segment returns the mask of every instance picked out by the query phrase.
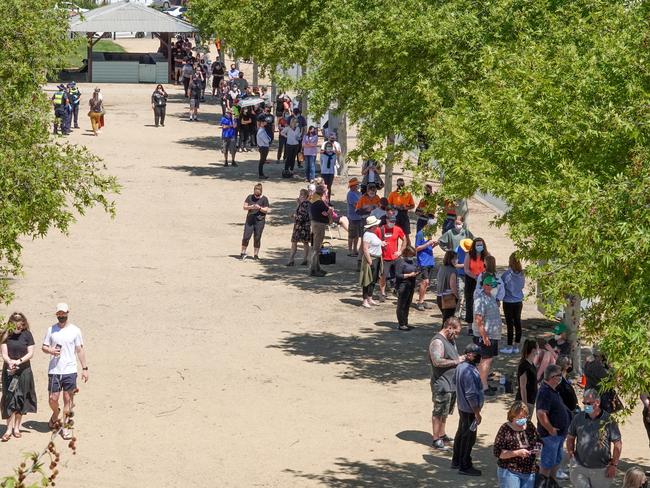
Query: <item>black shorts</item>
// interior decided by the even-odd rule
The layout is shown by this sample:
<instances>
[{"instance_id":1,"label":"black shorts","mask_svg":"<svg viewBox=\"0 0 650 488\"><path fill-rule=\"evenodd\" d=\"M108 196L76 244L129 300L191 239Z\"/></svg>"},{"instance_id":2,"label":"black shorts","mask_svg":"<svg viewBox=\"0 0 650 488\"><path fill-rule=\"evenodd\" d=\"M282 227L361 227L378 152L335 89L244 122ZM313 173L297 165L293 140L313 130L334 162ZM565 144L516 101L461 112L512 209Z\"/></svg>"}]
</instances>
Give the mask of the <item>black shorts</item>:
<instances>
[{"instance_id":1,"label":"black shorts","mask_svg":"<svg viewBox=\"0 0 650 488\"><path fill-rule=\"evenodd\" d=\"M48 374L48 392L53 393L53 392L68 391L72 391L76 390L77 386L76 382L77 378L77 373L70 374Z\"/></svg>"},{"instance_id":2,"label":"black shorts","mask_svg":"<svg viewBox=\"0 0 650 488\"><path fill-rule=\"evenodd\" d=\"M486 346L483 342L483 338L474 336L472 341L479 346L481 350L481 354L482 358L492 358L498 356L499 352L498 344L498 340L490 339L490 346Z\"/></svg>"},{"instance_id":3,"label":"black shorts","mask_svg":"<svg viewBox=\"0 0 650 488\"><path fill-rule=\"evenodd\" d=\"M429 280L431 283L436 277L435 266L423 266L418 269L419 273L418 278L421 280Z\"/></svg>"},{"instance_id":4,"label":"black shorts","mask_svg":"<svg viewBox=\"0 0 650 488\"><path fill-rule=\"evenodd\" d=\"M217 88L219 88L220 84L220 83L223 79L223 76L219 76L213 75L212 82L212 87L216 89Z\"/></svg>"}]
</instances>

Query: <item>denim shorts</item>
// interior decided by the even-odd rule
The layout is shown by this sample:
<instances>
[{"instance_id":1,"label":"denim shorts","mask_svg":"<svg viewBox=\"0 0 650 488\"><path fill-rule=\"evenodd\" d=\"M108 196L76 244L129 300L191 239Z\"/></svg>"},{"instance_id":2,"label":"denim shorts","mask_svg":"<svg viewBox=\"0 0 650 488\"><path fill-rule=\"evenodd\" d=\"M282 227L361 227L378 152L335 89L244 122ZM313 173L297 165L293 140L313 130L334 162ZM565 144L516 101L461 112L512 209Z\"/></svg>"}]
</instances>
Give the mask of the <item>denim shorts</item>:
<instances>
[{"instance_id":1,"label":"denim shorts","mask_svg":"<svg viewBox=\"0 0 650 488\"><path fill-rule=\"evenodd\" d=\"M48 374L48 392L53 393L64 391L72 391L76 390L77 386L76 382L77 378L77 373L70 374Z\"/></svg>"},{"instance_id":2,"label":"denim shorts","mask_svg":"<svg viewBox=\"0 0 650 488\"><path fill-rule=\"evenodd\" d=\"M566 435L557 435L555 436L550 436L542 437L542 441L543 447L542 447L540 463L541 467L545 469L549 469L561 463L563 455L563 447Z\"/></svg>"},{"instance_id":3,"label":"denim shorts","mask_svg":"<svg viewBox=\"0 0 650 488\"><path fill-rule=\"evenodd\" d=\"M534 488L535 484L535 474L533 473L527 474L515 472L499 467L497 469L497 475L499 483L499 488Z\"/></svg>"}]
</instances>

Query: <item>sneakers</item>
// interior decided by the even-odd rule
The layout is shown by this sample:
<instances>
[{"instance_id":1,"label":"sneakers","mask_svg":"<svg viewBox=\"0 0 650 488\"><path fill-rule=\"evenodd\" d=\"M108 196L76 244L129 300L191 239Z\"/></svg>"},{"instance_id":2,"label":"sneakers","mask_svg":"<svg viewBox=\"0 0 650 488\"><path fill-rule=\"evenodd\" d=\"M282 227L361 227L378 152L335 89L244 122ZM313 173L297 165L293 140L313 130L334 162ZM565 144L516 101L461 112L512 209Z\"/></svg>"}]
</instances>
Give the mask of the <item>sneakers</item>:
<instances>
[{"instance_id":1,"label":"sneakers","mask_svg":"<svg viewBox=\"0 0 650 488\"><path fill-rule=\"evenodd\" d=\"M445 435L441 438L445 443L452 444L454 443L454 439L446 435Z\"/></svg>"},{"instance_id":2,"label":"sneakers","mask_svg":"<svg viewBox=\"0 0 650 488\"><path fill-rule=\"evenodd\" d=\"M247 254L245 253L241 253L240 256L240 258L242 261L246 259L247 258Z\"/></svg>"},{"instance_id":3,"label":"sneakers","mask_svg":"<svg viewBox=\"0 0 650 488\"><path fill-rule=\"evenodd\" d=\"M435 439L432 443L432 447L436 449L443 450L449 450L449 448L445 443L443 438Z\"/></svg>"},{"instance_id":4,"label":"sneakers","mask_svg":"<svg viewBox=\"0 0 650 488\"><path fill-rule=\"evenodd\" d=\"M489 397L495 396L496 392L496 391L490 388L487 388L489 389L483 391L484 395L484 396Z\"/></svg>"},{"instance_id":5,"label":"sneakers","mask_svg":"<svg viewBox=\"0 0 650 488\"><path fill-rule=\"evenodd\" d=\"M520 354L520 348L517 346L513 346L512 350L512 354Z\"/></svg>"},{"instance_id":6,"label":"sneakers","mask_svg":"<svg viewBox=\"0 0 650 488\"><path fill-rule=\"evenodd\" d=\"M323 270L319 270L317 271L313 271L309 274L312 276L320 277L324 277L327 273L327 272Z\"/></svg>"},{"instance_id":7,"label":"sneakers","mask_svg":"<svg viewBox=\"0 0 650 488\"><path fill-rule=\"evenodd\" d=\"M387 295L381 294L380 294L378 298L378 301L382 303L384 303L385 302L387 297L385 296Z\"/></svg>"},{"instance_id":8,"label":"sneakers","mask_svg":"<svg viewBox=\"0 0 650 488\"><path fill-rule=\"evenodd\" d=\"M254 255L253 259L256 261L260 261L260 259L258 255Z\"/></svg>"},{"instance_id":9,"label":"sneakers","mask_svg":"<svg viewBox=\"0 0 650 488\"><path fill-rule=\"evenodd\" d=\"M417 303L415 306L415 308L419 311L425 311L426 306L422 303Z\"/></svg>"},{"instance_id":10,"label":"sneakers","mask_svg":"<svg viewBox=\"0 0 650 488\"><path fill-rule=\"evenodd\" d=\"M473 467L471 467L467 469L459 469L458 473L462 475L473 476L480 476L482 475L482 471Z\"/></svg>"},{"instance_id":11,"label":"sneakers","mask_svg":"<svg viewBox=\"0 0 650 488\"><path fill-rule=\"evenodd\" d=\"M500 352L503 354L511 354L513 353L513 349L512 346L505 346L507 347L503 347Z\"/></svg>"},{"instance_id":12,"label":"sneakers","mask_svg":"<svg viewBox=\"0 0 650 488\"><path fill-rule=\"evenodd\" d=\"M232 161L232 163L231 163L233 167L238 167L238 164L236 162Z\"/></svg>"},{"instance_id":13,"label":"sneakers","mask_svg":"<svg viewBox=\"0 0 650 488\"><path fill-rule=\"evenodd\" d=\"M569 479L569 475L562 470L560 469L557 471L556 478L560 480L564 480Z\"/></svg>"},{"instance_id":14,"label":"sneakers","mask_svg":"<svg viewBox=\"0 0 650 488\"><path fill-rule=\"evenodd\" d=\"M424 308L427 309L431 309L433 308L433 304L432 304L428 302L424 302Z\"/></svg>"}]
</instances>

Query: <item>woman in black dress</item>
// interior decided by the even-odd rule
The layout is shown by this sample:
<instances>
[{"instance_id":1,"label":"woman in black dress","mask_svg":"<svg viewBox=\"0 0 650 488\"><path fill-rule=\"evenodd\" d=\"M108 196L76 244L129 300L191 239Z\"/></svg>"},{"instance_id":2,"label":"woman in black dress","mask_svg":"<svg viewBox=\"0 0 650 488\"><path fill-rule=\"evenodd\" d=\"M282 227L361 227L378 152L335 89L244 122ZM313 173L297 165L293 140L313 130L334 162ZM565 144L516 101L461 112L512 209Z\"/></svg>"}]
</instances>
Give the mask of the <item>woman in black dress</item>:
<instances>
[{"instance_id":1,"label":"woman in black dress","mask_svg":"<svg viewBox=\"0 0 650 488\"><path fill-rule=\"evenodd\" d=\"M418 274L417 264L414 259L416 252L412 246L408 245L404 248L401 256L397 260L395 265L396 285L397 294L398 298L397 303L397 307L398 329L406 331L413 329L408 324L409 309L411 305L415 287L416 278Z\"/></svg>"},{"instance_id":2,"label":"woman in black dress","mask_svg":"<svg viewBox=\"0 0 650 488\"><path fill-rule=\"evenodd\" d=\"M308 198L308 191L301 188L298 200L298 204L294 216L294 226L291 239L291 255L287 266L294 266L294 259L297 252L298 243L302 243L304 248L304 258L300 265L306 266L308 264L310 233L311 235L310 209L310 204Z\"/></svg>"},{"instance_id":3,"label":"woman in black dress","mask_svg":"<svg viewBox=\"0 0 650 488\"><path fill-rule=\"evenodd\" d=\"M6 328L0 338L0 348L3 360L2 375L2 397L0 404L2 418L7 420L7 429L0 440L6 442L13 436L17 438L21 437L20 428L23 414L34 413L38 410L33 376L30 365L30 360L34 352L34 340L29 328L28 321L22 313L13 313L10 317Z\"/></svg>"}]
</instances>

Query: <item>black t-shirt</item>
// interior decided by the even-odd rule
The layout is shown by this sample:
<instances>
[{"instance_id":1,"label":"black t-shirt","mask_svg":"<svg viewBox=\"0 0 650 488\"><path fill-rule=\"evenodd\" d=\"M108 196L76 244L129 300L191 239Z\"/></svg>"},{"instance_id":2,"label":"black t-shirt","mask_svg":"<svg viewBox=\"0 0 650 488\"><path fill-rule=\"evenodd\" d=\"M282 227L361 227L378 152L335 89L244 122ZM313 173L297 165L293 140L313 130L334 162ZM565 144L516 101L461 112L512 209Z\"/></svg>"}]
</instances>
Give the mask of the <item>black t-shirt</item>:
<instances>
[{"instance_id":1,"label":"black t-shirt","mask_svg":"<svg viewBox=\"0 0 650 488\"><path fill-rule=\"evenodd\" d=\"M517 371L517 386L519 383L519 378L525 374L527 379L526 390L528 403L534 404L535 402L538 388L537 385L537 368L527 360L524 359L519 363ZM518 386L515 400L522 400L521 392Z\"/></svg>"},{"instance_id":2,"label":"black t-shirt","mask_svg":"<svg viewBox=\"0 0 650 488\"><path fill-rule=\"evenodd\" d=\"M253 193L246 198L245 203L248 205L252 205L256 204L262 207L269 207L269 202L266 196L263 195L257 198ZM247 223L255 220L264 220L267 215L259 210L248 210L247 219Z\"/></svg>"},{"instance_id":3,"label":"black t-shirt","mask_svg":"<svg viewBox=\"0 0 650 488\"><path fill-rule=\"evenodd\" d=\"M201 95L202 88L202 84L200 80L196 79L198 80L192 82L190 86L190 97L193 99L200 99Z\"/></svg>"},{"instance_id":4,"label":"black t-shirt","mask_svg":"<svg viewBox=\"0 0 650 488\"><path fill-rule=\"evenodd\" d=\"M325 223L325 224L329 223L329 216L322 214L328 212L329 207L320 199L310 204L310 216L311 220L316 222Z\"/></svg>"},{"instance_id":5,"label":"black t-shirt","mask_svg":"<svg viewBox=\"0 0 650 488\"><path fill-rule=\"evenodd\" d=\"M571 412L575 411L578 405L578 401L577 396L573 387L567 380L567 379L563 377L561 382L558 386L556 390L559 394L564 403Z\"/></svg>"},{"instance_id":6,"label":"black t-shirt","mask_svg":"<svg viewBox=\"0 0 650 488\"><path fill-rule=\"evenodd\" d=\"M9 335L6 342L9 358L15 360L20 358L26 355L28 351L28 346L33 346L35 343L31 332L27 330L24 330L19 333L14 333ZM19 367L21 370L29 367L30 363L29 361L22 363Z\"/></svg>"},{"instance_id":7,"label":"black t-shirt","mask_svg":"<svg viewBox=\"0 0 650 488\"><path fill-rule=\"evenodd\" d=\"M212 72L213 76L224 78L225 71L223 66L220 62L216 62L212 64Z\"/></svg>"},{"instance_id":8,"label":"black t-shirt","mask_svg":"<svg viewBox=\"0 0 650 488\"><path fill-rule=\"evenodd\" d=\"M558 344L557 340L555 338L548 340L548 343L552 348L557 350L559 353L559 355L569 356L571 352L571 348L570 344L567 340L562 344Z\"/></svg>"},{"instance_id":9,"label":"black t-shirt","mask_svg":"<svg viewBox=\"0 0 650 488\"><path fill-rule=\"evenodd\" d=\"M543 410L547 412L549 421L553 427L557 429L560 436L568 434L567 433L570 422L570 413L563 401L558 392L545 383L543 383L539 390L536 402L536 411ZM539 422L537 428L541 437L546 437L551 434Z\"/></svg>"}]
</instances>

